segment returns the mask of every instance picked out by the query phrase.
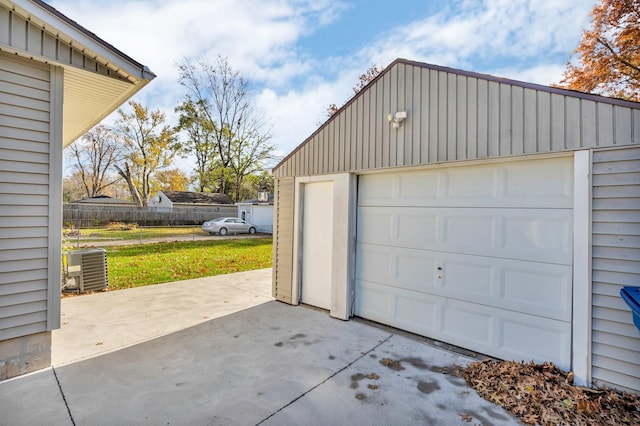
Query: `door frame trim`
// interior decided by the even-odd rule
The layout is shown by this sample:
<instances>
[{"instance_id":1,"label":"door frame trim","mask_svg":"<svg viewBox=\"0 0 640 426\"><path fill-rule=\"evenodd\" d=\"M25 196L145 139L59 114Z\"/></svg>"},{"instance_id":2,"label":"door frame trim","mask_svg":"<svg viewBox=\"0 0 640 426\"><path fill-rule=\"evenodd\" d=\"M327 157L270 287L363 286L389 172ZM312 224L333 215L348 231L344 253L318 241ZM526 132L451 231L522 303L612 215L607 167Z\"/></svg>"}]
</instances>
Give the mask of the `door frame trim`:
<instances>
[{"instance_id":1,"label":"door frame trim","mask_svg":"<svg viewBox=\"0 0 640 426\"><path fill-rule=\"evenodd\" d=\"M294 184L294 230L293 241L292 304L298 305L301 301L302 279L302 229L304 193L304 186L309 183L330 182L334 183L333 192L333 206L332 259L330 316L341 319L346 320L351 316L352 298L353 292L351 279L352 259L351 253L353 249L353 220L354 214L352 201L355 193L355 175L345 173L316 176L296 177Z\"/></svg>"},{"instance_id":2,"label":"door frame trim","mask_svg":"<svg viewBox=\"0 0 640 426\"><path fill-rule=\"evenodd\" d=\"M574 192L573 221L574 225L573 236L574 245L573 250L574 257L573 264L573 294L572 337L572 369L575 375L575 383L582 386L589 386L591 381L591 350L592 304L592 240L591 217L592 179L591 174L592 154L590 150L574 151L574 174L573 178Z\"/></svg>"}]
</instances>

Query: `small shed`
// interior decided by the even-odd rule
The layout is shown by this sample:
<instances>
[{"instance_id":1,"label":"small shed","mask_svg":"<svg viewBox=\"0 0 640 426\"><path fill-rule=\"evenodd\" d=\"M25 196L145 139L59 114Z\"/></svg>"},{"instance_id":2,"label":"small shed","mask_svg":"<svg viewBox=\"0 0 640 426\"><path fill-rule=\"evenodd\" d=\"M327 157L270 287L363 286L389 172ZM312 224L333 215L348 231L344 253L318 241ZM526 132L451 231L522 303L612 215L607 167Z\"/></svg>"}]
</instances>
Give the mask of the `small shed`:
<instances>
[{"instance_id":1,"label":"small shed","mask_svg":"<svg viewBox=\"0 0 640 426\"><path fill-rule=\"evenodd\" d=\"M305 303L326 309L330 315L342 319L358 316L502 359L552 361L565 370L573 370L578 384L599 384L640 392L640 337L628 308L619 295L620 287L640 284L640 104L406 60L396 60L275 167L274 240L273 286L276 299L291 304Z\"/></svg>"},{"instance_id":2,"label":"small shed","mask_svg":"<svg viewBox=\"0 0 640 426\"><path fill-rule=\"evenodd\" d=\"M41 0L0 0L0 209L0 380L50 366L51 331L60 327L60 317L63 149L134 95L156 76L147 68Z\"/></svg>"},{"instance_id":3,"label":"small shed","mask_svg":"<svg viewBox=\"0 0 640 426\"><path fill-rule=\"evenodd\" d=\"M261 201L257 198L255 199L251 199L236 203L238 207L238 217L248 222L253 223L256 227L258 232L271 234L273 231L273 195L269 195L266 201Z\"/></svg>"}]
</instances>

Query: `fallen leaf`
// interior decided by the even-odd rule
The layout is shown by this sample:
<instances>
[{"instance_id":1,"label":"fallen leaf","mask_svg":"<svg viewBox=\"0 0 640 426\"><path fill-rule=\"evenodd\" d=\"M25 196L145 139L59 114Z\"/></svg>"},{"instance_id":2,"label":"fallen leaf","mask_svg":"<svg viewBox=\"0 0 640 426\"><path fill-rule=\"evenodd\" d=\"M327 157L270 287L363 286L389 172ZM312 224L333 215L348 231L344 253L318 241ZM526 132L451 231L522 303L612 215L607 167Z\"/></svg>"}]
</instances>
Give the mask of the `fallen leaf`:
<instances>
[{"instance_id":1,"label":"fallen leaf","mask_svg":"<svg viewBox=\"0 0 640 426\"><path fill-rule=\"evenodd\" d=\"M459 413L457 414L461 417L461 421L467 422L471 422L473 419L472 417L466 414L463 414Z\"/></svg>"},{"instance_id":2,"label":"fallen leaf","mask_svg":"<svg viewBox=\"0 0 640 426\"><path fill-rule=\"evenodd\" d=\"M509 361L489 360L473 362L465 369L464 378L482 397L501 406L506 410L517 416L525 424L553 425L558 424L585 425L613 424L628 425L640 425L640 396L622 392L604 389L592 389L573 385L574 373L561 371L552 363L539 364Z\"/></svg>"}]
</instances>

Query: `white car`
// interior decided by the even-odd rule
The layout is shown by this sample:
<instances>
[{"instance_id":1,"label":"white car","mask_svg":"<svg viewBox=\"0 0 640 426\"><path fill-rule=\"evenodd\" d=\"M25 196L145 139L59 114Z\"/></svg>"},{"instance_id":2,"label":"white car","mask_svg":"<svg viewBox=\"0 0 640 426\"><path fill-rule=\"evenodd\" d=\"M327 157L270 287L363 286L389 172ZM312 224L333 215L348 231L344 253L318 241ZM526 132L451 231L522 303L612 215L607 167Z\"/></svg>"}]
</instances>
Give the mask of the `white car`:
<instances>
[{"instance_id":1,"label":"white car","mask_svg":"<svg viewBox=\"0 0 640 426\"><path fill-rule=\"evenodd\" d=\"M202 230L209 233L211 235L218 234L222 236L226 235L229 233L235 234L242 233L256 234L256 226L239 218L233 217L224 217L204 222L202 226Z\"/></svg>"}]
</instances>

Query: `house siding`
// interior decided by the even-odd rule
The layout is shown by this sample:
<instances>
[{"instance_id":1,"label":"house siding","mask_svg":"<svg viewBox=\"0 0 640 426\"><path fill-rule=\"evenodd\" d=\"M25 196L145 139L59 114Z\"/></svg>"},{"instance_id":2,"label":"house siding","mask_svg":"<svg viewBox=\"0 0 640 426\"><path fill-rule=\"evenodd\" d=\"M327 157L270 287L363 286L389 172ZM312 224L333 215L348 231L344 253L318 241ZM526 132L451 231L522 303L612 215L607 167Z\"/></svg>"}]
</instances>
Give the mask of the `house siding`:
<instances>
[{"instance_id":1,"label":"house siding","mask_svg":"<svg viewBox=\"0 0 640 426\"><path fill-rule=\"evenodd\" d=\"M61 34L55 35L46 30L47 24L39 25L33 21L27 19L0 4L0 46L5 45L4 49L30 53L36 57L79 68L108 77L130 81L130 77L123 74L114 65L107 62L101 63L96 61L96 54L88 51L81 51L72 45L71 39L65 40Z\"/></svg>"},{"instance_id":2,"label":"house siding","mask_svg":"<svg viewBox=\"0 0 640 426\"><path fill-rule=\"evenodd\" d=\"M48 282L50 275L48 240L50 236L50 180L52 172L49 159L51 154L51 126L49 116L51 97L50 84L51 74L50 67L30 64L25 61L12 59L0 53L0 141L0 341L46 331L48 327Z\"/></svg>"},{"instance_id":3,"label":"house siding","mask_svg":"<svg viewBox=\"0 0 640 426\"><path fill-rule=\"evenodd\" d=\"M544 87L424 65L398 61L338 112L273 170L275 177L305 176L471 160L557 152L640 143L640 109L637 104L563 90ZM386 117L389 112L407 111L408 117L398 129L393 129Z\"/></svg>"},{"instance_id":4,"label":"house siding","mask_svg":"<svg viewBox=\"0 0 640 426\"><path fill-rule=\"evenodd\" d=\"M640 389L640 340L637 328L633 324L630 309L618 293L623 286L640 286L640 146L621 149L594 150L593 158L592 274L593 278L592 297L592 378L597 384L618 387L636 391Z\"/></svg>"},{"instance_id":5,"label":"house siding","mask_svg":"<svg viewBox=\"0 0 640 426\"><path fill-rule=\"evenodd\" d=\"M274 237L273 258L273 297L281 301L292 304L293 249L294 202L294 178L278 179L276 183L274 202L274 224L273 233Z\"/></svg>"}]
</instances>

